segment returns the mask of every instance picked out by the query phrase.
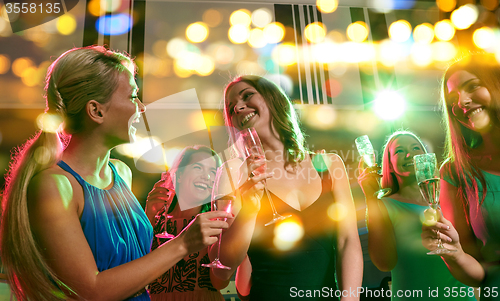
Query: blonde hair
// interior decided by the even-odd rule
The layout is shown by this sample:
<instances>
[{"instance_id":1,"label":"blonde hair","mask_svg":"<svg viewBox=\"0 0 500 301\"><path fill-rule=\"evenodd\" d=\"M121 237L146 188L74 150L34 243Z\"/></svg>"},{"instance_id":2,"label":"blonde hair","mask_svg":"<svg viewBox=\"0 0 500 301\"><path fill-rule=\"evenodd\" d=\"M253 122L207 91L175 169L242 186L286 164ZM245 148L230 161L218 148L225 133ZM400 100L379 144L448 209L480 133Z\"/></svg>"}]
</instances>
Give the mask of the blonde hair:
<instances>
[{"instance_id":1,"label":"blonde hair","mask_svg":"<svg viewBox=\"0 0 500 301\"><path fill-rule=\"evenodd\" d=\"M33 176L57 163L60 159L64 143L69 140L69 136L59 135L58 131L48 131L42 130L15 151L6 178L6 187L2 201L3 209L0 230L0 247L2 262L6 269L11 288L18 300L43 300L66 299L66 294L74 293L54 272L46 261L34 237L30 227L27 203L27 194L28 186ZM64 53L52 63L48 70L46 78L46 113L59 115L64 122L64 130L68 135L82 131L86 102L93 100L103 103L107 102L117 87L119 74L127 69L135 73L135 66L130 58L123 54L111 51L99 46L92 46L83 48L74 48Z\"/></svg>"}]
</instances>

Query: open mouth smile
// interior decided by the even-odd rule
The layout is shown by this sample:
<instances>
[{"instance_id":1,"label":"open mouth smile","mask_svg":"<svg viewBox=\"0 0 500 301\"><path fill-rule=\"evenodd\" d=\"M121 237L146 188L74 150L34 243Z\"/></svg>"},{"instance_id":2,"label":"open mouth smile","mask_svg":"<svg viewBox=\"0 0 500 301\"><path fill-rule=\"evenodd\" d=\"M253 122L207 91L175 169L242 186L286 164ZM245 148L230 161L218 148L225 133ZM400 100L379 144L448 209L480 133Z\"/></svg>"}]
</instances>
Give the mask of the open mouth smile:
<instances>
[{"instance_id":1,"label":"open mouth smile","mask_svg":"<svg viewBox=\"0 0 500 301\"><path fill-rule=\"evenodd\" d=\"M243 126L249 122L250 120L251 119L257 114L253 112L245 116L241 122L241 126Z\"/></svg>"}]
</instances>

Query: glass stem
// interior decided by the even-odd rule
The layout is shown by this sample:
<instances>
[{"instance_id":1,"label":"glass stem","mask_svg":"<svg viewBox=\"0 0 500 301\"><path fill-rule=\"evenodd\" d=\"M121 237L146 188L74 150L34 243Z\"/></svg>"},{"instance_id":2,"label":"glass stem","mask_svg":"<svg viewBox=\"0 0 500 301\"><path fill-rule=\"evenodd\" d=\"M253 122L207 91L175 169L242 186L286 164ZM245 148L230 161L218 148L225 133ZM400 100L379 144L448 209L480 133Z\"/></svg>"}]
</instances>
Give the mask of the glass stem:
<instances>
[{"instance_id":1,"label":"glass stem","mask_svg":"<svg viewBox=\"0 0 500 301\"><path fill-rule=\"evenodd\" d=\"M219 235L218 246L218 251L216 260L219 261L220 261L220 251L221 245L222 231Z\"/></svg>"},{"instance_id":2,"label":"glass stem","mask_svg":"<svg viewBox=\"0 0 500 301\"><path fill-rule=\"evenodd\" d=\"M278 214L271 197L268 191L267 185L267 181L264 181L264 189L268 198L269 204L270 202L271 209L273 213L273 218L275 218Z\"/></svg>"}]
</instances>

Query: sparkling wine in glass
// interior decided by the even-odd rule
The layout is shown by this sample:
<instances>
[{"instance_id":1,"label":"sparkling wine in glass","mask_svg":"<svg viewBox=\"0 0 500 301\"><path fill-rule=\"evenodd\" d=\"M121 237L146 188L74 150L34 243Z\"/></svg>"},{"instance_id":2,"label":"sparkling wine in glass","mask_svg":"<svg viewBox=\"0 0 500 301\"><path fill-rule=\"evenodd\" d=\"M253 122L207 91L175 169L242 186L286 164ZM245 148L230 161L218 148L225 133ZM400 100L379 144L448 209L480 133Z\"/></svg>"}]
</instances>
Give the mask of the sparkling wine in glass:
<instances>
[{"instance_id":1,"label":"sparkling wine in glass","mask_svg":"<svg viewBox=\"0 0 500 301\"><path fill-rule=\"evenodd\" d=\"M439 196L440 176L435 153L426 153L428 154L417 155L413 157L414 162L415 174L421 192L424 198L428 203L430 208L426 210L433 210L434 212L440 208L439 201ZM451 250L444 247L440 238L440 234L437 230L438 242L438 248L427 253L429 255L437 255L455 252L457 250Z\"/></svg>"},{"instance_id":2,"label":"sparkling wine in glass","mask_svg":"<svg viewBox=\"0 0 500 301\"><path fill-rule=\"evenodd\" d=\"M355 139L355 143L359 153L363 158L365 163L370 167L376 166L376 159L374 150L372 145L367 135L363 135ZM379 199L387 195L391 192L391 188L382 188L375 193L375 196Z\"/></svg>"},{"instance_id":3,"label":"sparkling wine in glass","mask_svg":"<svg viewBox=\"0 0 500 301\"><path fill-rule=\"evenodd\" d=\"M237 143L239 151L246 157L250 156L256 160L261 160L266 161L265 155L259 136L254 128L248 128L244 129L238 133L238 143ZM281 216L277 211L273 202L270 194L267 187L267 182L268 181L264 180L264 189L270 204L271 209L273 214L273 219L264 225L267 226L290 217L292 215ZM267 164L265 163L259 167L252 172L254 176L256 176L265 173L267 169Z\"/></svg>"},{"instance_id":4,"label":"sparkling wine in glass","mask_svg":"<svg viewBox=\"0 0 500 301\"><path fill-rule=\"evenodd\" d=\"M212 192L212 196L211 207L212 211L224 211L231 214L234 197L235 196L222 194L219 193L220 181L221 176L224 171L224 167L219 167L214 184ZM230 270L231 268L224 265L220 262L220 248L221 244L222 232L219 234L218 245L218 249L217 256L211 263L207 264L202 264L202 266L210 268L217 268ZM224 217L224 222L226 219Z\"/></svg>"}]
</instances>

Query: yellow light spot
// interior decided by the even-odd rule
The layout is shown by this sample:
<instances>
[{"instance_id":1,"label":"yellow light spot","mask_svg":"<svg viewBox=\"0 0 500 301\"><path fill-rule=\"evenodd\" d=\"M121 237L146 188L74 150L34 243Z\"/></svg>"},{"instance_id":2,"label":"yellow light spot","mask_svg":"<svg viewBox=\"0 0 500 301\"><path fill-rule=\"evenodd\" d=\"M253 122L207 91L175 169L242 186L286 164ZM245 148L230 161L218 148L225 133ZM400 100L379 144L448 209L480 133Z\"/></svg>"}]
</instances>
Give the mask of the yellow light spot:
<instances>
[{"instance_id":1,"label":"yellow light spot","mask_svg":"<svg viewBox=\"0 0 500 301\"><path fill-rule=\"evenodd\" d=\"M452 12L450 19L453 24L457 29L461 30L469 28L473 24L475 23L478 17L478 10L475 5L471 4L467 4L460 7Z\"/></svg>"},{"instance_id":2,"label":"yellow light spot","mask_svg":"<svg viewBox=\"0 0 500 301\"><path fill-rule=\"evenodd\" d=\"M436 3L440 10L446 12L450 12L455 8L456 4L456 0L437 0Z\"/></svg>"},{"instance_id":3,"label":"yellow light spot","mask_svg":"<svg viewBox=\"0 0 500 301\"><path fill-rule=\"evenodd\" d=\"M200 62L195 71L200 75L203 76L207 76L213 73L213 72L215 68L215 64L212 58L208 56L202 56Z\"/></svg>"},{"instance_id":4,"label":"yellow light spot","mask_svg":"<svg viewBox=\"0 0 500 301\"><path fill-rule=\"evenodd\" d=\"M491 28L487 27L482 27L474 31L473 36L473 41L477 48L485 49L488 48L492 46L494 41L495 41L495 34L493 30Z\"/></svg>"},{"instance_id":5,"label":"yellow light spot","mask_svg":"<svg viewBox=\"0 0 500 301\"><path fill-rule=\"evenodd\" d=\"M316 3L318 10L319 10L324 13L331 13L335 11L337 9L338 5L338 0L317 0Z\"/></svg>"},{"instance_id":6,"label":"yellow light spot","mask_svg":"<svg viewBox=\"0 0 500 301\"><path fill-rule=\"evenodd\" d=\"M201 128L205 128L207 126L206 125L203 114L201 111L195 111L190 114L188 123L192 130L197 130Z\"/></svg>"},{"instance_id":7,"label":"yellow light spot","mask_svg":"<svg viewBox=\"0 0 500 301\"><path fill-rule=\"evenodd\" d=\"M448 41L452 39L454 37L455 33L455 28L451 22L451 21L446 19L436 23L434 27L435 35L439 40L444 41Z\"/></svg>"},{"instance_id":8,"label":"yellow light spot","mask_svg":"<svg viewBox=\"0 0 500 301\"><path fill-rule=\"evenodd\" d=\"M172 38L167 44L167 53L173 58L178 58L183 52L187 51L188 46L188 42L180 38Z\"/></svg>"},{"instance_id":9,"label":"yellow light spot","mask_svg":"<svg viewBox=\"0 0 500 301\"><path fill-rule=\"evenodd\" d=\"M156 56L160 58L164 58L167 54L167 45L168 45L167 41L163 40L159 39L161 40L158 40L154 43L152 48L153 52Z\"/></svg>"},{"instance_id":10,"label":"yellow light spot","mask_svg":"<svg viewBox=\"0 0 500 301\"><path fill-rule=\"evenodd\" d=\"M345 219L348 213L346 206L340 203L334 203L328 207L327 212L328 216L333 220L339 222L337 221L341 221Z\"/></svg>"},{"instance_id":11,"label":"yellow light spot","mask_svg":"<svg viewBox=\"0 0 500 301\"><path fill-rule=\"evenodd\" d=\"M15 60L14 61L12 64L12 71L16 76L21 77L22 73L28 68L34 66L34 64L32 60L28 58L23 57Z\"/></svg>"},{"instance_id":12,"label":"yellow light spot","mask_svg":"<svg viewBox=\"0 0 500 301\"><path fill-rule=\"evenodd\" d=\"M328 39L332 41L333 42L337 43L341 43L345 41L346 40L344 34L336 30L332 30L327 34L326 39Z\"/></svg>"},{"instance_id":13,"label":"yellow light spot","mask_svg":"<svg viewBox=\"0 0 500 301\"><path fill-rule=\"evenodd\" d=\"M412 30L411 26L409 22L405 20L399 20L392 23L389 28L389 35L392 40L398 42L405 42L410 37Z\"/></svg>"},{"instance_id":14,"label":"yellow light spot","mask_svg":"<svg viewBox=\"0 0 500 301\"><path fill-rule=\"evenodd\" d=\"M38 76L37 68L35 67L28 67L22 72L21 76L22 82L26 85L30 87L35 86L37 83L38 85L38 81L37 74Z\"/></svg>"},{"instance_id":15,"label":"yellow light spot","mask_svg":"<svg viewBox=\"0 0 500 301\"><path fill-rule=\"evenodd\" d=\"M252 12L252 16L251 17L253 25L260 28L264 27L270 23L271 21L272 23L272 17L271 12L269 9L265 8L261 8Z\"/></svg>"},{"instance_id":16,"label":"yellow light spot","mask_svg":"<svg viewBox=\"0 0 500 301\"><path fill-rule=\"evenodd\" d=\"M178 60L175 60L174 63L174 72L178 77L182 78L186 78L192 75L192 74L191 70L187 69L184 68L180 65Z\"/></svg>"},{"instance_id":17,"label":"yellow light spot","mask_svg":"<svg viewBox=\"0 0 500 301\"><path fill-rule=\"evenodd\" d=\"M235 25L239 24L247 27L251 25L252 20L251 18L251 14L248 10L244 9L240 9L240 10L235 11L231 14L230 19L230 24L234 26Z\"/></svg>"},{"instance_id":18,"label":"yellow light spot","mask_svg":"<svg viewBox=\"0 0 500 301\"><path fill-rule=\"evenodd\" d=\"M366 62L371 60L375 57L376 53L373 44L369 43L346 42L346 43L341 44L340 49L340 55L343 59L343 62L353 63Z\"/></svg>"},{"instance_id":19,"label":"yellow light spot","mask_svg":"<svg viewBox=\"0 0 500 301\"><path fill-rule=\"evenodd\" d=\"M340 49L338 44L329 41L325 41L318 44L313 45L312 50L312 59L320 63L324 64L328 64L339 61L339 53Z\"/></svg>"},{"instance_id":20,"label":"yellow light spot","mask_svg":"<svg viewBox=\"0 0 500 301\"><path fill-rule=\"evenodd\" d=\"M90 13L91 14L95 16L100 16L104 11L104 7L101 7L101 1L99 0L92 0L88 5L88 9Z\"/></svg>"},{"instance_id":21,"label":"yellow light spot","mask_svg":"<svg viewBox=\"0 0 500 301\"><path fill-rule=\"evenodd\" d=\"M390 40L383 40L379 45L378 57L380 62L385 66L387 67L391 67L395 65L400 59L403 51L400 44L392 41Z\"/></svg>"},{"instance_id":22,"label":"yellow light spot","mask_svg":"<svg viewBox=\"0 0 500 301\"><path fill-rule=\"evenodd\" d=\"M268 43L273 44L281 42L284 37L285 33L285 28L281 23L277 22L274 22L269 24L264 27L263 32L265 38Z\"/></svg>"},{"instance_id":23,"label":"yellow light spot","mask_svg":"<svg viewBox=\"0 0 500 301\"><path fill-rule=\"evenodd\" d=\"M296 53L296 49L294 45L288 43L284 43L276 46L273 50L272 55L273 59L283 66L287 66L295 64L297 61Z\"/></svg>"},{"instance_id":24,"label":"yellow light spot","mask_svg":"<svg viewBox=\"0 0 500 301\"><path fill-rule=\"evenodd\" d=\"M250 31L250 35L248 41L248 43L251 47L256 48L261 48L267 45L267 42L265 38L263 30L259 28L255 28Z\"/></svg>"},{"instance_id":25,"label":"yellow light spot","mask_svg":"<svg viewBox=\"0 0 500 301\"><path fill-rule=\"evenodd\" d=\"M347 28L347 37L352 41L360 43L366 40L369 32L366 23L361 21L356 21L358 22L351 23Z\"/></svg>"},{"instance_id":26,"label":"yellow light spot","mask_svg":"<svg viewBox=\"0 0 500 301\"><path fill-rule=\"evenodd\" d=\"M430 45L432 45L433 57L433 59L440 62L448 62L454 59L457 53L457 49L456 48L452 43L448 42L436 42Z\"/></svg>"},{"instance_id":27,"label":"yellow light spot","mask_svg":"<svg viewBox=\"0 0 500 301\"><path fill-rule=\"evenodd\" d=\"M49 163L50 162L52 157L50 152L48 148L43 146L38 146L40 147L37 147L34 153L34 158L37 163L41 165L45 165Z\"/></svg>"},{"instance_id":28,"label":"yellow light spot","mask_svg":"<svg viewBox=\"0 0 500 301\"><path fill-rule=\"evenodd\" d=\"M11 63L9 57L5 55L0 55L0 74L4 74L7 73L10 67Z\"/></svg>"},{"instance_id":29,"label":"yellow light spot","mask_svg":"<svg viewBox=\"0 0 500 301\"><path fill-rule=\"evenodd\" d=\"M207 9L203 14L202 18L203 22L207 24L210 27L215 27L219 25L221 23L222 19L222 15L218 10L214 9Z\"/></svg>"},{"instance_id":30,"label":"yellow light spot","mask_svg":"<svg viewBox=\"0 0 500 301\"><path fill-rule=\"evenodd\" d=\"M498 0L481 0L481 5L485 8L491 11L494 11L498 6L499 5Z\"/></svg>"},{"instance_id":31,"label":"yellow light spot","mask_svg":"<svg viewBox=\"0 0 500 301\"><path fill-rule=\"evenodd\" d=\"M194 43L199 43L205 41L208 36L209 31L208 27L205 23L201 22L196 22L189 25L186 30L186 38L190 41Z\"/></svg>"},{"instance_id":32,"label":"yellow light spot","mask_svg":"<svg viewBox=\"0 0 500 301\"><path fill-rule=\"evenodd\" d=\"M429 44L433 41L434 37L434 29L432 25L428 23L422 23L424 24L417 25L414 30L413 35L415 42Z\"/></svg>"},{"instance_id":33,"label":"yellow light spot","mask_svg":"<svg viewBox=\"0 0 500 301\"><path fill-rule=\"evenodd\" d=\"M250 31L248 27L244 25L241 24L237 24L230 27L228 34L230 41L236 44L241 44L247 42L248 39L250 34Z\"/></svg>"},{"instance_id":34,"label":"yellow light spot","mask_svg":"<svg viewBox=\"0 0 500 301\"><path fill-rule=\"evenodd\" d=\"M73 15L67 13L57 19L57 29L60 33L64 35L68 35L72 34L75 30L77 25L76 21Z\"/></svg>"},{"instance_id":35,"label":"yellow light spot","mask_svg":"<svg viewBox=\"0 0 500 301\"><path fill-rule=\"evenodd\" d=\"M43 113L39 115L38 116L36 120L36 121L38 128L46 132L54 133L58 130L61 125L63 121L60 115L59 114Z\"/></svg>"},{"instance_id":36,"label":"yellow light spot","mask_svg":"<svg viewBox=\"0 0 500 301\"><path fill-rule=\"evenodd\" d=\"M232 62L234 58L235 54L232 48L229 47L225 45L220 45L216 47L214 58L215 56L215 61L220 64L228 64Z\"/></svg>"},{"instance_id":37,"label":"yellow light spot","mask_svg":"<svg viewBox=\"0 0 500 301\"><path fill-rule=\"evenodd\" d=\"M302 238L304 234L304 230L301 221L293 217L277 224L274 230L274 237L273 242L276 248L283 251L291 249L295 244L298 241Z\"/></svg>"},{"instance_id":38,"label":"yellow light spot","mask_svg":"<svg viewBox=\"0 0 500 301\"><path fill-rule=\"evenodd\" d=\"M433 56L431 47L429 44L419 43L414 43L411 49L411 53L410 57L413 63L417 66L422 67L426 67L432 63L432 56Z\"/></svg>"},{"instance_id":39,"label":"yellow light spot","mask_svg":"<svg viewBox=\"0 0 500 301\"><path fill-rule=\"evenodd\" d=\"M312 43L318 43L323 41L326 35L326 30L327 32L326 26L322 23L318 22L314 22L306 26L304 30L304 34L307 40Z\"/></svg>"}]
</instances>

